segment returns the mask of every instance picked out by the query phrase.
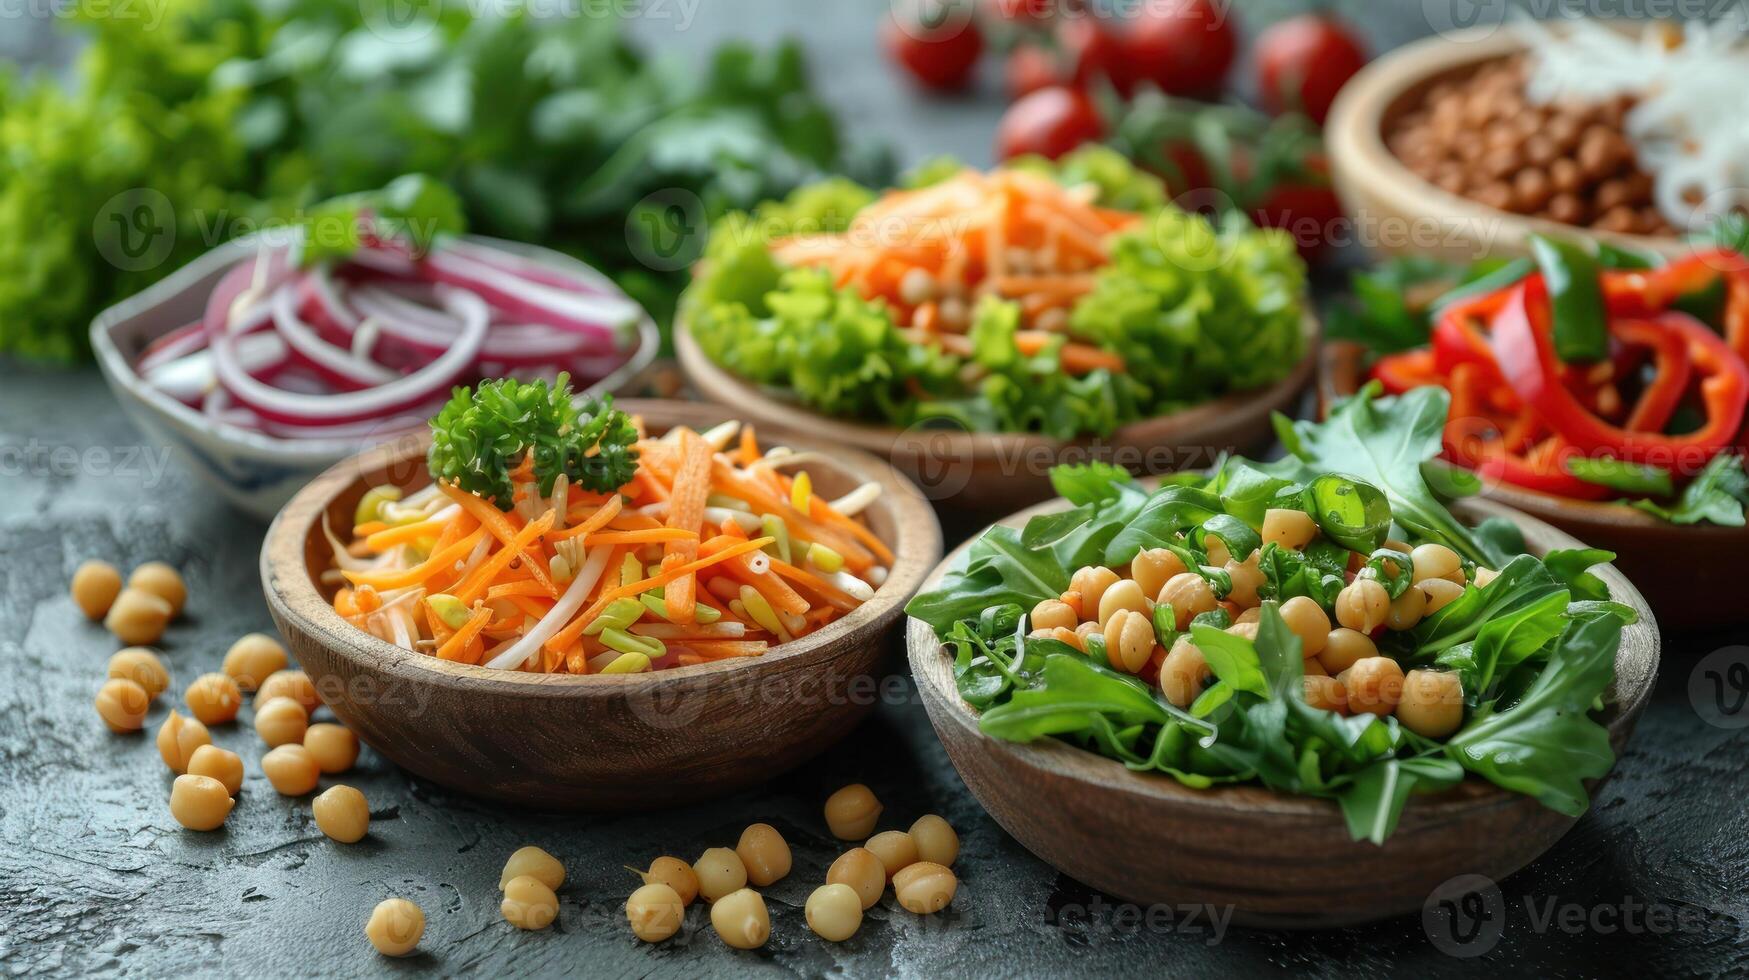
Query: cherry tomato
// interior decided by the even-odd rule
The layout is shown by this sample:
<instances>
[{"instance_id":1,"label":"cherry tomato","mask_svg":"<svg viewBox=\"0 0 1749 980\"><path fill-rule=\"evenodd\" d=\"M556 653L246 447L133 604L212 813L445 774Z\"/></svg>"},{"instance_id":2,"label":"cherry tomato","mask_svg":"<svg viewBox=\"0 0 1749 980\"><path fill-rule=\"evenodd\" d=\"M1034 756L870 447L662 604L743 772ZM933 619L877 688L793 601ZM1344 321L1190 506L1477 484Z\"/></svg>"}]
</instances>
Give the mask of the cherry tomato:
<instances>
[{"instance_id":1,"label":"cherry tomato","mask_svg":"<svg viewBox=\"0 0 1749 980\"><path fill-rule=\"evenodd\" d=\"M969 80L983 49L983 41L969 4L962 0L908 0L896 4L883 25L882 37L889 56L926 87L943 90L962 88Z\"/></svg>"},{"instance_id":2,"label":"cherry tomato","mask_svg":"<svg viewBox=\"0 0 1749 980\"><path fill-rule=\"evenodd\" d=\"M1054 159L1067 153L1084 143L1100 139L1104 133L1104 124L1091 100L1082 91L1064 86L1053 86L1033 92L1010 106L999 123L997 135L997 156L1004 160L1030 153Z\"/></svg>"},{"instance_id":3,"label":"cherry tomato","mask_svg":"<svg viewBox=\"0 0 1749 980\"><path fill-rule=\"evenodd\" d=\"M1134 6L1133 12L1116 19L1127 77L1132 83L1151 82L1169 95L1209 95L1219 91L1237 53L1237 32L1231 4L1219 4L1213 0L1154 0Z\"/></svg>"},{"instance_id":4,"label":"cherry tomato","mask_svg":"<svg viewBox=\"0 0 1749 980\"><path fill-rule=\"evenodd\" d=\"M1036 24L1048 22L1053 15L1058 4L1058 0L985 0L986 6L994 16L1002 20L1022 25Z\"/></svg>"},{"instance_id":5,"label":"cherry tomato","mask_svg":"<svg viewBox=\"0 0 1749 980\"><path fill-rule=\"evenodd\" d=\"M1259 91L1264 105L1275 114L1298 109L1322 126L1340 89L1368 60L1363 46L1344 25L1325 15L1300 15L1270 26L1259 38L1255 46Z\"/></svg>"},{"instance_id":6,"label":"cherry tomato","mask_svg":"<svg viewBox=\"0 0 1749 980\"><path fill-rule=\"evenodd\" d=\"M1306 160L1304 178L1284 182L1274 186L1252 210L1252 218L1260 226L1282 228L1294 238L1302 256L1310 259L1327 249L1334 233L1342 231L1339 224L1345 220L1345 213L1338 197L1328 181L1327 163L1321 156Z\"/></svg>"},{"instance_id":7,"label":"cherry tomato","mask_svg":"<svg viewBox=\"0 0 1749 980\"><path fill-rule=\"evenodd\" d=\"M1108 23L1090 14L1078 14L1060 22L1057 32L1058 42L1073 67L1072 77L1076 85L1086 86L1098 79L1107 79L1119 92L1127 95L1133 86L1122 44Z\"/></svg>"},{"instance_id":8,"label":"cherry tomato","mask_svg":"<svg viewBox=\"0 0 1749 980\"><path fill-rule=\"evenodd\" d=\"M1016 100L1042 88L1069 83L1068 75L1053 52L1031 45L1023 45L1015 49L1008 57L1005 67L1006 87L1011 101Z\"/></svg>"},{"instance_id":9,"label":"cherry tomato","mask_svg":"<svg viewBox=\"0 0 1749 980\"><path fill-rule=\"evenodd\" d=\"M1200 151L1190 141L1176 140L1165 144L1161 151L1166 164L1159 176L1166 182L1169 196L1175 198L1211 187L1213 182L1207 163Z\"/></svg>"}]
</instances>

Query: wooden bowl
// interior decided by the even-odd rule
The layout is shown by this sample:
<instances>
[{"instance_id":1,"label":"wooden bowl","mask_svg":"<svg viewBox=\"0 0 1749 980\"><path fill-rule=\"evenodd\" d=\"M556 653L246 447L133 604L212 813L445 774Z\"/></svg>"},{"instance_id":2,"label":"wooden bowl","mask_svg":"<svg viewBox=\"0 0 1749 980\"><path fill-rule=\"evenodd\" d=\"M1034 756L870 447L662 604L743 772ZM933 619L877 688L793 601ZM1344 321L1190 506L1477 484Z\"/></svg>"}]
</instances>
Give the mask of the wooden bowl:
<instances>
[{"instance_id":1,"label":"wooden bowl","mask_svg":"<svg viewBox=\"0 0 1749 980\"><path fill-rule=\"evenodd\" d=\"M911 618L906 631L910 662L928 714L956 769L985 809L1027 849L1062 872L1109 895L1146 906L1191 903L1232 909L1240 924L1281 928L1330 928L1368 922L1419 909L1437 886L1460 874L1481 874L1500 881L1535 859L1565 833L1576 820L1473 777L1447 792L1411 798L1395 832L1382 846L1352 841L1336 802L1284 795L1253 785L1191 790L1165 774L1132 772L1122 764L1051 738L1026 744L998 740L979 731L977 713L957 693L950 656L927 624ZM1625 629L1605 719L1618 757L1655 684L1660 638L1648 607L1624 576L1607 566L1598 570L1615 599L1638 609L1642 621ZM1456 512L1471 522L1495 515L1511 518L1523 529L1533 553L1579 545L1567 534L1494 502L1467 501ZM1019 527L1033 515L1067 507L1060 499L1022 512L1001 522ZM923 584L931 588L967 546L960 547Z\"/></svg>"},{"instance_id":2,"label":"wooden bowl","mask_svg":"<svg viewBox=\"0 0 1749 980\"><path fill-rule=\"evenodd\" d=\"M1519 30L1510 25L1450 32L1401 47L1370 63L1343 87L1324 130L1334 186L1362 233L1360 243L1385 254L1426 256L1457 263L1528 254L1528 236L1534 233L1607 242L1619 247L1669 256L1684 254L1690 249L1677 237L1613 233L1505 212L1444 190L1411 171L1386 146L1384 135L1437 82L1464 74L1478 65L1525 50L1529 43Z\"/></svg>"},{"instance_id":3,"label":"wooden bowl","mask_svg":"<svg viewBox=\"0 0 1749 980\"><path fill-rule=\"evenodd\" d=\"M1617 553L1616 565L1642 590L1648 601L1669 626L1684 629L1701 629L1749 622L1749 607L1741 601L1742 587L1733 570L1749 552L1749 528L1708 525L1678 526L1622 504L1576 500L1550 495L1495 481L1485 481L1481 494L1568 532L1591 546ZM1320 415L1336 400L1352 394L1364 383L1364 349L1348 341L1325 346L1319 391Z\"/></svg>"},{"instance_id":4,"label":"wooden bowl","mask_svg":"<svg viewBox=\"0 0 1749 980\"><path fill-rule=\"evenodd\" d=\"M968 432L962 429L915 426L906 429L834 418L788 401L721 368L704 353L681 318L673 326L678 360L691 383L706 397L732 407L749 422L806 432L829 444L855 447L886 459L920 485L927 497L941 507L990 515L1005 513L1055 496L1048 479L1049 467L1098 459L1120 464L1141 476L1209 466L1223 453L1240 452L1267 444L1272 439L1271 412L1293 410L1315 372L1321 328L1310 311L1302 322L1308 353L1287 377L1267 388L1239 392L1168 415L1132 423L1101 439L1060 440L1037 434Z\"/></svg>"},{"instance_id":5,"label":"wooden bowl","mask_svg":"<svg viewBox=\"0 0 1749 980\"><path fill-rule=\"evenodd\" d=\"M903 606L942 553L937 518L917 490L884 463L861 452L784 439L797 450L818 449L831 459L807 464L820 493L839 495L870 479L880 483L884 493L865 513L872 528L896 553L890 575L871 600L824 629L777 648L766 656L631 675L554 675L485 669L409 652L353 627L335 613L310 572L329 567L331 550L320 528L323 513L344 528L366 487L390 481L412 489L427 483L423 441L380 447L341 463L311 482L280 513L267 533L260 562L264 588L274 622L336 716L382 755L418 776L468 793L545 808L632 809L682 803L727 793L771 778L817 754L848 732L874 704L875 680ZM730 417L726 409L674 402L626 400L619 407L642 416L654 433L682 424L701 429Z\"/></svg>"}]
</instances>

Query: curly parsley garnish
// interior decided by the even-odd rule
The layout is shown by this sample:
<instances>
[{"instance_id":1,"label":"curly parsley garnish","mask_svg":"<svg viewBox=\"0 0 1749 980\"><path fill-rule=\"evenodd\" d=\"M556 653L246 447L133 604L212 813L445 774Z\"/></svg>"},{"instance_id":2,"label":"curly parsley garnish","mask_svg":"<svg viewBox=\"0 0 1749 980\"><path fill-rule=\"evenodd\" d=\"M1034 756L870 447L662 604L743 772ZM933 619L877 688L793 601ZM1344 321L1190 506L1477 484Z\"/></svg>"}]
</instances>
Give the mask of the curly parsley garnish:
<instances>
[{"instance_id":1,"label":"curly parsley garnish","mask_svg":"<svg viewBox=\"0 0 1749 980\"><path fill-rule=\"evenodd\" d=\"M627 414L612 408L612 398L573 400L567 374L560 374L550 387L546 381L522 382L512 379L483 382L475 388L457 387L448 403L430 423L434 436L427 463L434 480L455 484L508 510L513 506L512 470L529 457L540 493L550 495L559 473L565 473L572 484L600 493L612 492L631 480L637 467L636 430Z\"/></svg>"}]
</instances>

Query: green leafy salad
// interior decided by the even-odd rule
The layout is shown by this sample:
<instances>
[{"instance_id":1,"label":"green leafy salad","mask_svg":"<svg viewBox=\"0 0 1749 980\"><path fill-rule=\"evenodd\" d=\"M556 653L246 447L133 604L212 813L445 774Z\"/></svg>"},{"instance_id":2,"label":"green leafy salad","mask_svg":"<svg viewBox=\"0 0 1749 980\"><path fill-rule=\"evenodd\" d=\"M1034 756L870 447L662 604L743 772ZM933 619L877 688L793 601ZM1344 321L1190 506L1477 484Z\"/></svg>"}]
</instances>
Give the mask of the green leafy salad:
<instances>
[{"instance_id":1,"label":"green leafy salad","mask_svg":"<svg viewBox=\"0 0 1749 980\"><path fill-rule=\"evenodd\" d=\"M978 712L984 733L1018 743L1053 737L1196 788L1243 782L1338 802L1352 837L1380 843L1390 836L1411 794L1446 790L1473 774L1571 816L1590 805L1584 781L1605 775L1615 758L1600 716L1624 628L1638 619L1588 569L1615 556L1598 550L1560 550L1531 557L1514 525L1496 518L1468 528L1447 509L1422 472L1439 449L1448 396L1434 387L1382 399L1372 387L1337 405L1325 423L1276 421L1289 456L1273 463L1228 459L1211 473L1171 476L1152 492L1105 464L1058 467L1051 478L1071 508L984 532L935 588L912 599L906 611L934 629L952 655L959 693Z\"/></svg>"},{"instance_id":2,"label":"green leafy salad","mask_svg":"<svg viewBox=\"0 0 1749 980\"><path fill-rule=\"evenodd\" d=\"M879 423L952 425L973 431L1036 432L1059 438L1108 434L1125 424L1280 380L1302 359L1305 270L1289 237L1233 216L1218 225L1169 205L1161 183L1109 149L1091 146L1054 162L1021 159L986 175L940 160L918 171L907 187L881 194L842 178L809 186L748 212L732 212L717 222L681 311L703 355L733 373L822 413Z\"/></svg>"}]
</instances>

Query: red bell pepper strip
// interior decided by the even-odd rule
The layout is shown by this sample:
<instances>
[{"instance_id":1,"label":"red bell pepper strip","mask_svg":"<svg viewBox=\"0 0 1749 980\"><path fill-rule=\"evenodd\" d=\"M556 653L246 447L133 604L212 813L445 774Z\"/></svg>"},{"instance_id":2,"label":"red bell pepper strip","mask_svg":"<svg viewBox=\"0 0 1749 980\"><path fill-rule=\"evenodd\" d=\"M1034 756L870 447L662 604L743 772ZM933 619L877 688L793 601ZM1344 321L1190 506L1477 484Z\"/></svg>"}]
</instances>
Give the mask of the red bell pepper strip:
<instances>
[{"instance_id":1,"label":"red bell pepper strip","mask_svg":"<svg viewBox=\"0 0 1749 980\"><path fill-rule=\"evenodd\" d=\"M1379 358L1372 367L1370 375L1381 382L1387 394L1400 394L1417 387L1440 384L1441 376L1435 367L1435 357L1432 349L1422 348L1401 353L1388 355Z\"/></svg>"},{"instance_id":2,"label":"red bell pepper strip","mask_svg":"<svg viewBox=\"0 0 1749 980\"><path fill-rule=\"evenodd\" d=\"M1611 325L1611 337L1652 351L1654 359L1652 379L1626 420L1626 429L1643 432L1660 432L1670 420L1687 390L1692 374L1692 364L1687 343L1679 328L1674 329L1664 323L1662 317L1656 321L1640 320L1616 320Z\"/></svg>"}]
</instances>

